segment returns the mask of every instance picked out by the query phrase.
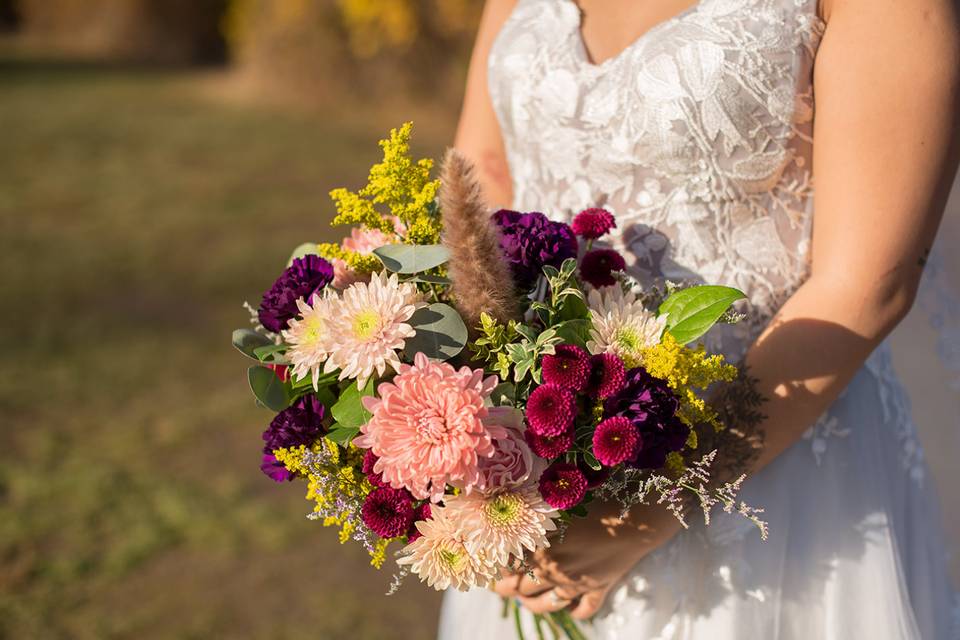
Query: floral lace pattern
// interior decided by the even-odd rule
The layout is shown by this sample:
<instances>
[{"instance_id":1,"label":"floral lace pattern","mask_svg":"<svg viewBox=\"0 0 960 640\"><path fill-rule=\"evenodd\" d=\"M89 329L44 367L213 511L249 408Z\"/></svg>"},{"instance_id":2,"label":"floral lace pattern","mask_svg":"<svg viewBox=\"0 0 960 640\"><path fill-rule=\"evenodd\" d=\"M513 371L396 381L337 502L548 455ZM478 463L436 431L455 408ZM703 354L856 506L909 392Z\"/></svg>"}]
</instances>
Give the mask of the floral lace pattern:
<instances>
[{"instance_id":1,"label":"floral lace pattern","mask_svg":"<svg viewBox=\"0 0 960 640\"><path fill-rule=\"evenodd\" d=\"M504 137L514 185L515 208L543 208L548 215L563 219L588 206L603 206L616 213L621 231L612 244L624 253L631 271L644 282L702 280L739 287L749 296L755 325L733 332L735 345L724 344L725 351L742 349L807 276L813 193L810 170L813 113L812 62L823 28L812 0L703 0L690 9L652 28L617 56L598 65L590 63L580 33L580 12L574 0L521 0L494 44L490 60L490 90Z\"/></svg>"}]
</instances>

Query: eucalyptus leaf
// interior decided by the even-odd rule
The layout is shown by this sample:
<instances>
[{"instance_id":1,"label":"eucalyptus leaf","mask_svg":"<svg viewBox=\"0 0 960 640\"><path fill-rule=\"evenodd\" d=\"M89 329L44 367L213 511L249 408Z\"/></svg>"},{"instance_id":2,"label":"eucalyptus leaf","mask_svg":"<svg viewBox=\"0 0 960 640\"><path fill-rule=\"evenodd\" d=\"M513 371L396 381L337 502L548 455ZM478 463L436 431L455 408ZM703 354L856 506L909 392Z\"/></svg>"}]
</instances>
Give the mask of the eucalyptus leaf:
<instances>
[{"instance_id":1,"label":"eucalyptus leaf","mask_svg":"<svg viewBox=\"0 0 960 640\"><path fill-rule=\"evenodd\" d=\"M373 396L373 379L368 379L362 390L358 388L356 380L352 382L342 393L337 401L331 408L331 413L333 417L340 426L346 428L358 428L369 420L372 414L362 405L362 397Z\"/></svg>"},{"instance_id":2,"label":"eucalyptus leaf","mask_svg":"<svg viewBox=\"0 0 960 640\"><path fill-rule=\"evenodd\" d=\"M421 273L412 277L404 279L403 282L436 284L441 285L451 285L453 281L446 277L437 275L425 274Z\"/></svg>"},{"instance_id":3,"label":"eucalyptus leaf","mask_svg":"<svg viewBox=\"0 0 960 640\"><path fill-rule=\"evenodd\" d=\"M307 255L318 255L318 247L317 243L303 243L295 248L290 257L287 264L288 268L292 264L294 260L301 258Z\"/></svg>"},{"instance_id":4,"label":"eucalyptus leaf","mask_svg":"<svg viewBox=\"0 0 960 640\"><path fill-rule=\"evenodd\" d=\"M248 382L255 397L260 404L274 411L279 412L287 408L290 404L290 397L284 384L271 369L261 366L251 366L248 370Z\"/></svg>"},{"instance_id":5,"label":"eucalyptus leaf","mask_svg":"<svg viewBox=\"0 0 960 640\"><path fill-rule=\"evenodd\" d=\"M600 471L602 469L602 465L600 463L592 453L588 451L584 451L583 456L584 462L592 469L596 471Z\"/></svg>"},{"instance_id":6,"label":"eucalyptus leaf","mask_svg":"<svg viewBox=\"0 0 960 640\"><path fill-rule=\"evenodd\" d=\"M446 360L460 353L466 344L468 336L466 327L461 317L451 306L441 303L434 303L416 311L408 322L417 333L406 341L404 349L409 356L421 352L433 359Z\"/></svg>"},{"instance_id":7,"label":"eucalyptus leaf","mask_svg":"<svg viewBox=\"0 0 960 640\"><path fill-rule=\"evenodd\" d=\"M325 437L333 442L346 446L360 431L360 427L346 427L337 423L335 423Z\"/></svg>"},{"instance_id":8,"label":"eucalyptus leaf","mask_svg":"<svg viewBox=\"0 0 960 640\"><path fill-rule=\"evenodd\" d=\"M686 344L699 338L709 330L735 301L746 297L743 292L730 287L711 285L703 285L680 290L673 293L659 307L659 314L667 314L668 318L666 328L680 344Z\"/></svg>"},{"instance_id":9,"label":"eucalyptus leaf","mask_svg":"<svg viewBox=\"0 0 960 640\"><path fill-rule=\"evenodd\" d=\"M273 345L273 342L266 337L250 329L235 329L232 334L232 343L235 348L243 354L251 359L259 361L259 359L255 353L256 348Z\"/></svg>"},{"instance_id":10,"label":"eucalyptus leaf","mask_svg":"<svg viewBox=\"0 0 960 640\"><path fill-rule=\"evenodd\" d=\"M513 405L515 401L515 385L508 382L504 382L497 385L491 393L491 398L495 406Z\"/></svg>"},{"instance_id":11,"label":"eucalyptus leaf","mask_svg":"<svg viewBox=\"0 0 960 640\"><path fill-rule=\"evenodd\" d=\"M389 271L404 274L412 274L422 272L445 263L449 258L449 251L443 245L421 245L389 244L375 249L374 252Z\"/></svg>"},{"instance_id":12,"label":"eucalyptus leaf","mask_svg":"<svg viewBox=\"0 0 960 640\"><path fill-rule=\"evenodd\" d=\"M286 359L282 357L282 353L288 349L288 345L284 344L277 345L273 344L269 344L254 349L254 354L260 361L272 364L286 364L290 363Z\"/></svg>"}]
</instances>

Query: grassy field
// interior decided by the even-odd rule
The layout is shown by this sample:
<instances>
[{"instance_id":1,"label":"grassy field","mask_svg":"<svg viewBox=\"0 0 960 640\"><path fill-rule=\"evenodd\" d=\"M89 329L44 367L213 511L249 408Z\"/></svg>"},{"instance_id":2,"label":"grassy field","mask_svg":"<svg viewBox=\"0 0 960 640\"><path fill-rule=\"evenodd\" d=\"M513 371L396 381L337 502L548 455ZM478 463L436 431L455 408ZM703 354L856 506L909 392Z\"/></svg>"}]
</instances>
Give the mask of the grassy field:
<instances>
[{"instance_id":1,"label":"grassy field","mask_svg":"<svg viewBox=\"0 0 960 640\"><path fill-rule=\"evenodd\" d=\"M260 433L272 415L253 406L245 385L243 358L229 347L229 330L246 322L242 301L257 302L296 243L330 238L328 189L338 185L357 186L378 154L375 140L410 114L401 110L373 112L350 104L332 113L294 113L227 104L203 96L208 78L185 72L142 70L0 58L0 354L0 638L427 638L433 635L439 598L413 582L391 599L382 596L390 576L370 569L361 549L336 544L335 533L306 520L301 485L275 485L258 472ZM436 154L450 137L451 119L430 117L414 129L422 153Z\"/></svg>"}]
</instances>

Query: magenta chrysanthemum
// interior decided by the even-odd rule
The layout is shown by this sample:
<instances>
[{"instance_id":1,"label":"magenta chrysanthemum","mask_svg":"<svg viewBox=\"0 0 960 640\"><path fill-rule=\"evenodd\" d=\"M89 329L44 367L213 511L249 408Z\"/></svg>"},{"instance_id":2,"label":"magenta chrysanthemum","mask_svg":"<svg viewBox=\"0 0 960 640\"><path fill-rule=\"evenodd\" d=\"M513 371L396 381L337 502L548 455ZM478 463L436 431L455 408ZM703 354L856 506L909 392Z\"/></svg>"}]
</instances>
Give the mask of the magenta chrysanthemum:
<instances>
[{"instance_id":1,"label":"magenta chrysanthemum","mask_svg":"<svg viewBox=\"0 0 960 640\"><path fill-rule=\"evenodd\" d=\"M573 427L557 436L548 436L538 435L529 430L524 433L526 441L532 451L538 456L542 458L549 459L558 457L569 450L572 446L575 440Z\"/></svg>"},{"instance_id":2,"label":"magenta chrysanthemum","mask_svg":"<svg viewBox=\"0 0 960 640\"><path fill-rule=\"evenodd\" d=\"M612 229L616 227L614 216L609 212L601 208L589 208L582 211L575 216L572 221L571 226L575 234L585 239L596 239L606 234Z\"/></svg>"},{"instance_id":3,"label":"magenta chrysanthemum","mask_svg":"<svg viewBox=\"0 0 960 640\"><path fill-rule=\"evenodd\" d=\"M430 519L432 515L431 503L425 502L415 509L413 521L408 529L407 533L408 543L414 542L417 539L422 535L416 525L417 522L425 521Z\"/></svg>"},{"instance_id":4,"label":"magenta chrysanthemum","mask_svg":"<svg viewBox=\"0 0 960 640\"><path fill-rule=\"evenodd\" d=\"M566 463L553 463L542 475L539 482L539 490L545 502L556 509L569 509L580 503L584 498L587 488L587 481L582 471L574 465Z\"/></svg>"},{"instance_id":5,"label":"magenta chrysanthemum","mask_svg":"<svg viewBox=\"0 0 960 640\"><path fill-rule=\"evenodd\" d=\"M361 434L353 441L356 446L369 449L379 458L374 464L373 471L382 474L383 480L395 488L406 487L418 499L441 500L447 483L454 484L469 492L480 480L478 459L494 455L494 439L504 436L502 426L485 423L488 411L484 403L498 382L496 376L484 377L483 371L464 367L457 370L449 364L430 361L424 353L417 353L413 365L401 364L399 373L391 382L378 385L379 398L365 397L362 403L373 416L361 429Z\"/></svg>"},{"instance_id":6,"label":"magenta chrysanthemum","mask_svg":"<svg viewBox=\"0 0 960 640\"><path fill-rule=\"evenodd\" d=\"M555 384L544 384L535 389L529 396L526 407L526 417L530 430L538 435L557 436L570 428L576 415L576 401L573 393Z\"/></svg>"},{"instance_id":7,"label":"magenta chrysanthemum","mask_svg":"<svg viewBox=\"0 0 960 640\"><path fill-rule=\"evenodd\" d=\"M547 383L554 384L573 391L581 391L585 389L589 381L591 371L589 354L579 346L566 344L555 347L555 353L551 355L545 355L542 359L542 366L543 380Z\"/></svg>"},{"instance_id":8,"label":"magenta chrysanthemum","mask_svg":"<svg viewBox=\"0 0 960 640\"><path fill-rule=\"evenodd\" d=\"M625 417L616 416L606 419L598 424L594 433L592 442L594 455L601 464L611 467L634 458L641 444L641 438L638 430L629 419Z\"/></svg>"},{"instance_id":9,"label":"magenta chrysanthemum","mask_svg":"<svg viewBox=\"0 0 960 640\"><path fill-rule=\"evenodd\" d=\"M381 474L373 470L378 457L371 450L367 450L362 461L362 471L365 475L368 481L375 487L386 487L390 485L384 481Z\"/></svg>"},{"instance_id":10,"label":"magenta chrysanthemum","mask_svg":"<svg viewBox=\"0 0 960 640\"><path fill-rule=\"evenodd\" d=\"M384 538L394 538L406 533L414 521L414 511L410 494L405 489L394 489L387 486L373 490L366 498L362 507L361 514L363 522L378 535Z\"/></svg>"},{"instance_id":11,"label":"magenta chrysanthemum","mask_svg":"<svg viewBox=\"0 0 960 640\"><path fill-rule=\"evenodd\" d=\"M587 390L591 397L602 400L611 397L622 389L625 383L626 375L626 369L622 360L616 354L605 352L591 356L591 371L590 380Z\"/></svg>"},{"instance_id":12,"label":"magenta chrysanthemum","mask_svg":"<svg viewBox=\"0 0 960 640\"><path fill-rule=\"evenodd\" d=\"M610 249L596 249L586 253L580 261L580 278L595 288L600 288L617 284L618 280L614 274L627 268L625 260L617 251Z\"/></svg>"}]
</instances>

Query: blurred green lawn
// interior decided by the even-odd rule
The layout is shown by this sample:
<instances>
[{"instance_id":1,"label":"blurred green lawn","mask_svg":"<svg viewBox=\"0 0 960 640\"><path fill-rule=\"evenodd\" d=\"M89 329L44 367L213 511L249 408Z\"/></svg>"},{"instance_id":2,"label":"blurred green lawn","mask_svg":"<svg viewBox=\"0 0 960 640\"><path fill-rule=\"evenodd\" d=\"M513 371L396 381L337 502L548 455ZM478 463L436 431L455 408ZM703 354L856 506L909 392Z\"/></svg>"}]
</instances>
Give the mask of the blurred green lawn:
<instances>
[{"instance_id":1,"label":"blurred green lawn","mask_svg":"<svg viewBox=\"0 0 960 640\"><path fill-rule=\"evenodd\" d=\"M331 239L328 189L342 185L357 187L380 153L374 141L412 114L391 104L375 109L347 104L331 113L296 113L226 103L202 97L206 76L191 73L34 61L0 56L0 355L0 638L432 638L439 597L410 580L396 597L383 597L391 572L371 569L361 548L337 545L334 532L306 520L302 484L275 485L258 472L260 433L272 415L254 406L246 388L244 359L229 346L229 331L248 322L242 301L256 303L282 267L290 249L301 241ZM421 153L436 155L452 133L452 118L424 117L414 129Z\"/></svg>"}]
</instances>

